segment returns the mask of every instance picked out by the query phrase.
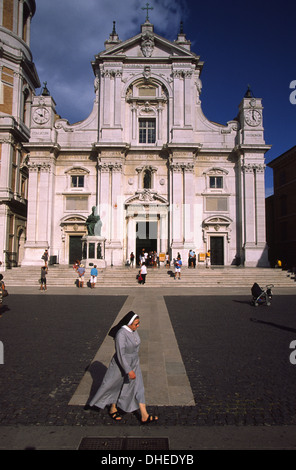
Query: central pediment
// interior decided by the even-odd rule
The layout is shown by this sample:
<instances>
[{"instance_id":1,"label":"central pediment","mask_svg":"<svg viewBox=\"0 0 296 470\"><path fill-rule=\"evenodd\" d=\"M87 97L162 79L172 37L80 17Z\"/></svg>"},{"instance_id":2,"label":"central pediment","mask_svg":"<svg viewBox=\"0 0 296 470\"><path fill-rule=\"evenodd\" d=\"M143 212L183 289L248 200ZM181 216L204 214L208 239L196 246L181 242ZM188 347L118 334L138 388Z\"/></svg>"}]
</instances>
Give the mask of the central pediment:
<instances>
[{"instance_id":1,"label":"central pediment","mask_svg":"<svg viewBox=\"0 0 296 470\"><path fill-rule=\"evenodd\" d=\"M199 64L200 69L203 64L199 60L199 56L190 51L190 41L187 41L184 34L179 34L177 40L173 42L155 33L152 24L146 22L142 27L141 33L131 38L124 41L120 41L116 32L115 31L110 35L110 39L105 42L106 49L95 56L96 60L108 59L109 60L113 57L114 59L129 60L153 59L157 60L162 59L176 59L181 58L184 60L186 58Z\"/></svg>"},{"instance_id":2,"label":"central pediment","mask_svg":"<svg viewBox=\"0 0 296 470\"><path fill-rule=\"evenodd\" d=\"M125 205L148 205L146 204L152 205L156 205L160 204L164 205L168 205L168 201L162 196L157 193L158 192L150 189L142 189L144 190L139 190L125 201Z\"/></svg>"}]
</instances>

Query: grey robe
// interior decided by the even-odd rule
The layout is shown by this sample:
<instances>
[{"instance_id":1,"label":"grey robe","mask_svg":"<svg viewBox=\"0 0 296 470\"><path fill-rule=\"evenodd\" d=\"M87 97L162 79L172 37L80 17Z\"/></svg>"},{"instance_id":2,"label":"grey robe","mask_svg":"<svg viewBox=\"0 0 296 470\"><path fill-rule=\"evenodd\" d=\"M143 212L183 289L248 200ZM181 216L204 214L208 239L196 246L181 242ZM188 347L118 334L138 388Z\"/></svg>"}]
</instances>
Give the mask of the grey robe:
<instances>
[{"instance_id":1,"label":"grey robe","mask_svg":"<svg viewBox=\"0 0 296 470\"><path fill-rule=\"evenodd\" d=\"M139 408L139 403L145 403L144 387L142 375L140 367L139 358L140 337L137 331L133 332L127 327L122 327L118 332L115 338L115 353L107 370L100 388L90 402L90 406L95 406L101 408L114 403L121 409L126 412L133 412ZM137 377L133 380L129 379L128 373L133 370Z\"/></svg>"}]
</instances>

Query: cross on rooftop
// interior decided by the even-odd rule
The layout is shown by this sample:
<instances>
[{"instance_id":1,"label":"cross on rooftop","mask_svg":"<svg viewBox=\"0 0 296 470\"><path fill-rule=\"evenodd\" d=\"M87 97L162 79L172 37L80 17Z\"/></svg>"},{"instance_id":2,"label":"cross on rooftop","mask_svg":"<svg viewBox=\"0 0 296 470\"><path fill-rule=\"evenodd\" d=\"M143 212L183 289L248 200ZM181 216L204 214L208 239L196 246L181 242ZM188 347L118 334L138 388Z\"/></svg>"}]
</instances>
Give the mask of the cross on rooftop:
<instances>
[{"instance_id":1,"label":"cross on rooftop","mask_svg":"<svg viewBox=\"0 0 296 470\"><path fill-rule=\"evenodd\" d=\"M147 21L149 21L149 10L153 10L153 7L150 7L148 1L146 4L146 7L142 7L142 10L146 10L147 11L146 20Z\"/></svg>"}]
</instances>

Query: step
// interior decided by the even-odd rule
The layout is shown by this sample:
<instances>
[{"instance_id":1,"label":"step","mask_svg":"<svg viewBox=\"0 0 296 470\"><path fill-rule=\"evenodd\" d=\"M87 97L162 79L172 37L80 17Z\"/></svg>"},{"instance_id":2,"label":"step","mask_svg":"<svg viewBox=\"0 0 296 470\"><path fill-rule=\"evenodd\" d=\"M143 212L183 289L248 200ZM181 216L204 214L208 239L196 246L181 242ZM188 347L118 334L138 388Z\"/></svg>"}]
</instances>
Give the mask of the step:
<instances>
[{"instance_id":1,"label":"step","mask_svg":"<svg viewBox=\"0 0 296 470\"><path fill-rule=\"evenodd\" d=\"M174 268L148 268L147 281L147 285L151 287L175 287L179 286L194 287L235 287L251 287L255 281L262 286L269 284L273 284L277 287L296 287L295 279L286 271L267 268L238 268L234 267L212 268L198 267L194 269L186 267L182 268L181 281L174 282ZM124 267L109 267L105 269L99 270L97 285L107 287L133 287L138 286L136 279L138 268ZM39 286L40 267L28 267L14 268L4 272L4 281L7 287L12 286ZM73 287L76 284L77 274L70 266L55 265L57 266L50 266L47 277L47 286ZM88 268L85 277L85 285L90 280L90 271Z\"/></svg>"}]
</instances>

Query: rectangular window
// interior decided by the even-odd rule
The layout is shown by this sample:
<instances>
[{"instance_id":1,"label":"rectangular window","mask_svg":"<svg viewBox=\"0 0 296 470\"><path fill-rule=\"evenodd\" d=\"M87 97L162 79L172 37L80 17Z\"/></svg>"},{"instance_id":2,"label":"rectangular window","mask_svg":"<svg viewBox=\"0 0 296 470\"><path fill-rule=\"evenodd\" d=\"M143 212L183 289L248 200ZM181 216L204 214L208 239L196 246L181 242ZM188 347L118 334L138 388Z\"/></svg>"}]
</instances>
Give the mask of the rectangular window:
<instances>
[{"instance_id":1,"label":"rectangular window","mask_svg":"<svg viewBox=\"0 0 296 470\"><path fill-rule=\"evenodd\" d=\"M142 143L146 144L155 143L156 139L156 120L154 119L140 119L139 122L139 142Z\"/></svg>"},{"instance_id":2,"label":"rectangular window","mask_svg":"<svg viewBox=\"0 0 296 470\"><path fill-rule=\"evenodd\" d=\"M210 176L210 188L213 189L222 189L223 187L223 177L221 176Z\"/></svg>"},{"instance_id":3,"label":"rectangular window","mask_svg":"<svg viewBox=\"0 0 296 470\"><path fill-rule=\"evenodd\" d=\"M76 196L78 197L66 197L66 210L69 211L84 211L88 210L88 198L86 197L82 197Z\"/></svg>"},{"instance_id":4,"label":"rectangular window","mask_svg":"<svg viewBox=\"0 0 296 470\"><path fill-rule=\"evenodd\" d=\"M82 175L73 175L75 176L71 176L71 187L74 188L83 188L84 186L84 176Z\"/></svg>"},{"instance_id":5,"label":"rectangular window","mask_svg":"<svg viewBox=\"0 0 296 470\"><path fill-rule=\"evenodd\" d=\"M225 212L228 210L227 207L227 198L225 197L207 197L206 200L206 211L218 212L221 211Z\"/></svg>"}]
</instances>

